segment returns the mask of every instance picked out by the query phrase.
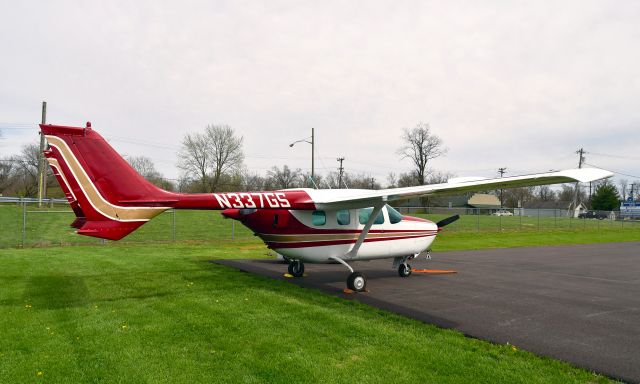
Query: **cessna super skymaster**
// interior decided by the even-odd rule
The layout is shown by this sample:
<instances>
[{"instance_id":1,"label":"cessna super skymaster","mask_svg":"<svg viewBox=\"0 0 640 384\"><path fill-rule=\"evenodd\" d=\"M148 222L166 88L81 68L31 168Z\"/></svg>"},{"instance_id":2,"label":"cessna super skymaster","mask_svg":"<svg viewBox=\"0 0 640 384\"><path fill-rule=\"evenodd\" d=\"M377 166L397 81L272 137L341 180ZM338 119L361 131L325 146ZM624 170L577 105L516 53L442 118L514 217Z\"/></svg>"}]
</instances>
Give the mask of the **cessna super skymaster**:
<instances>
[{"instance_id":1,"label":"cessna super skymaster","mask_svg":"<svg viewBox=\"0 0 640 384\"><path fill-rule=\"evenodd\" d=\"M479 178L457 178L441 184L374 190L338 189L324 190L300 188L273 191L187 194L170 192L160 189L143 178L88 124L85 128L53 125L39 125L48 143L44 154L77 217L70 226L77 228L78 234L113 240L121 239L167 209L221 210L225 217L237 220L249 228L271 249L282 255L289 263L288 271L292 276L303 277L305 263L341 263L351 272L347 280L348 289L361 292L366 286L366 279L361 273L354 271L350 264L355 261L390 258L402 278L411 275L411 268L407 262L428 249L441 229L459 217L455 216L436 223L420 218L403 215L390 206L392 202L413 197L428 196L494 189L574 182L589 182L613 176L610 172L598 169L583 168L520 176L491 179Z\"/></svg>"}]
</instances>

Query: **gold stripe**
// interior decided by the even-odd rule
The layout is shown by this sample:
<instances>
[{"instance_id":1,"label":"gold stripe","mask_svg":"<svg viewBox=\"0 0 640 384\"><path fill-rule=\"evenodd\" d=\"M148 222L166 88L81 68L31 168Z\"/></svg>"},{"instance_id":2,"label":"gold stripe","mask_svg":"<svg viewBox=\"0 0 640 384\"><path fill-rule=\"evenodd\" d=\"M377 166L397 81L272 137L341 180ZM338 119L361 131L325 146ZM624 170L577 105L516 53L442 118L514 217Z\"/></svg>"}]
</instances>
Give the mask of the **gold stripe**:
<instances>
[{"instance_id":1,"label":"gold stripe","mask_svg":"<svg viewBox=\"0 0 640 384\"><path fill-rule=\"evenodd\" d=\"M147 221L170 208L167 207L123 207L112 204L105 199L100 193L84 170L73 153L64 140L54 136L46 136L48 143L59 150L62 157L71 171L73 177L78 183L84 194L89 201L93 208L106 217L114 220L123 222L130 221Z\"/></svg>"},{"instance_id":2,"label":"gold stripe","mask_svg":"<svg viewBox=\"0 0 640 384\"><path fill-rule=\"evenodd\" d=\"M61 177L63 180L66 186L73 198L77 201L77 199L69 183L60 166L59 162L55 159L48 158L45 160L47 160L51 167L53 167Z\"/></svg>"}]
</instances>

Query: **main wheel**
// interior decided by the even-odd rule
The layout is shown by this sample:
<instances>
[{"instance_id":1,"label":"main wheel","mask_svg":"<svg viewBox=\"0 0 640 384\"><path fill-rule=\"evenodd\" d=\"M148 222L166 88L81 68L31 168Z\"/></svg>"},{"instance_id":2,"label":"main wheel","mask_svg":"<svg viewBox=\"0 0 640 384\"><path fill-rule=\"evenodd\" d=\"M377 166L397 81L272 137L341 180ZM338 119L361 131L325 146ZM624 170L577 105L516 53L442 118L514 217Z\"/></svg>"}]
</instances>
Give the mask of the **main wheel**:
<instances>
[{"instance_id":1,"label":"main wheel","mask_svg":"<svg viewBox=\"0 0 640 384\"><path fill-rule=\"evenodd\" d=\"M400 277L407 277L411 275L411 267L409 264L405 263L399 265L398 272Z\"/></svg>"},{"instance_id":2,"label":"main wheel","mask_svg":"<svg viewBox=\"0 0 640 384\"><path fill-rule=\"evenodd\" d=\"M349 275L349 276L347 280L347 287L352 290L358 292L359 292L363 291L366 287L366 280L364 276L360 273L358 272L354 272Z\"/></svg>"},{"instance_id":3,"label":"main wheel","mask_svg":"<svg viewBox=\"0 0 640 384\"><path fill-rule=\"evenodd\" d=\"M302 277L304 273L304 266L303 262L298 260L295 260L289 263L288 270L289 274L293 275L295 277Z\"/></svg>"}]
</instances>

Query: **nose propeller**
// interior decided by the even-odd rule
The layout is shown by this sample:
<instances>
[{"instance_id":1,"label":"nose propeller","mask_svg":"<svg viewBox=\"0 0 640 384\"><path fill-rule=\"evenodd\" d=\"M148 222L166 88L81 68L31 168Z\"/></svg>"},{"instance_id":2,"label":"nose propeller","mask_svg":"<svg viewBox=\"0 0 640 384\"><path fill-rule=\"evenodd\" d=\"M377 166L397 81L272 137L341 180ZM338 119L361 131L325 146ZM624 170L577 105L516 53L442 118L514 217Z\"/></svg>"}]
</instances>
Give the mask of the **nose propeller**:
<instances>
[{"instance_id":1,"label":"nose propeller","mask_svg":"<svg viewBox=\"0 0 640 384\"><path fill-rule=\"evenodd\" d=\"M456 215L446 218L438 222L437 223L437 227L440 228L444 227L454 222L460 218L460 217L457 213Z\"/></svg>"}]
</instances>

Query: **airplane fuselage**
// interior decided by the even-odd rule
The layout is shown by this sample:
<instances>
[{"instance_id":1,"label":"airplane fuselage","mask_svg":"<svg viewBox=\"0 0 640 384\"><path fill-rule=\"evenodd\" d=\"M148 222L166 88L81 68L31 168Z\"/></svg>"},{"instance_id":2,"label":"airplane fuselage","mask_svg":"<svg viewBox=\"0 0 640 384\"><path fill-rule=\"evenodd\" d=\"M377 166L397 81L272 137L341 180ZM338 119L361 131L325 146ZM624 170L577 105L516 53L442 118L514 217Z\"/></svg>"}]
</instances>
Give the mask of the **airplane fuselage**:
<instances>
[{"instance_id":1,"label":"airplane fuselage","mask_svg":"<svg viewBox=\"0 0 640 384\"><path fill-rule=\"evenodd\" d=\"M353 261L400 257L418 254L428 249L438 233L437 224L425 219L401 215L391 207L385 206L379 213L356 255L349 255L371 214L372 208L332 210L300 210L274 209L270 210L240 209L228 209L223 211L223 215L240 221L264 241L267 246L290 260L299 260L312 263L323 263L334 262L335 257Z\"/></svg>"}]
</instances>

